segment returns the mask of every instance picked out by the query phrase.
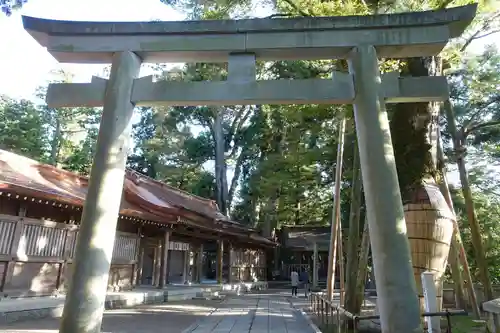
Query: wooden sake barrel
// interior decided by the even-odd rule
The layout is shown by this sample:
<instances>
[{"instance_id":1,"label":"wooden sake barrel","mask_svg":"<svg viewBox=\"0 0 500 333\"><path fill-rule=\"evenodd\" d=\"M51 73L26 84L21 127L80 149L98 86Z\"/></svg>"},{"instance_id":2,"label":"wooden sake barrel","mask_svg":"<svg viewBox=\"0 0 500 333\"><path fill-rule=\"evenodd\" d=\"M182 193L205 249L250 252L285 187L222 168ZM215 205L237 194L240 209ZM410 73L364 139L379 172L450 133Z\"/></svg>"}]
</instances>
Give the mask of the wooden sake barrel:
<instances>
[{"instance_id":1,"label":"wooden sake barrel","mask_svg":"<svg viewBox=\"0 0 500 333\"><path fill-rule=\"evenodd\" d=\"M445 199L439 189L435 184L425 184L415 192L410 203L404 204L405 217L407 228L407 233L411 250L413 269L422 312L424 309L424 302L421 278L421 273L428 271L435 273L435 283L437 288L438 302L438 309L440 310L442 306L442 279L446 270L447 262L454 226L454 216L447 204Z\"/></svg>"}]
</instances>

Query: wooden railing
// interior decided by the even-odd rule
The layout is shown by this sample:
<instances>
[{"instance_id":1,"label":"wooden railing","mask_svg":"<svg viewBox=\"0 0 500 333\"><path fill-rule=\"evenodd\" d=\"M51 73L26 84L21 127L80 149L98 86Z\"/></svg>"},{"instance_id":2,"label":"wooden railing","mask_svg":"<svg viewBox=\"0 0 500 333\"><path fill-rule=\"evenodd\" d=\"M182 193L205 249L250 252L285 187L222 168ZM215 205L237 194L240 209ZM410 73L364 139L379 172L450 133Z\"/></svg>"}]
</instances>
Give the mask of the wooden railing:
<instances>
[{"instance_id":1,"label":"wooden railing","mask_svg":"<svg viewBox=\"0 0 500 333\"><path fill-rule=\"evenodd\" d=\"M24 285L28 286L34 282L29 282L30 278L37 279L38 284L50 284L50 288L43 287L44 290L58 288L63 285L68 276L68 270L66 266L71 264L75 254L75 249L78 232L78 225L59 223L51 221L6 215L0 215L0 290L22 290ZM136 264L140 239L137 234L117 232L115 240L111 264L119 266Z\"/></svg>"},{"instance_id":2,"label":"wooden railing","mask_svg":"<svg viewBox=\"0 0 500 333\"><path fill-rule=\"evenodd\" d=\"M0 255L9 255L10 253L14 236L16 224L19 218L9 216L5 215L0 215Z\"/></svg>"},{"instance_id":3,"label":"wooden railing","mask_svg":"<svg viewBox=\"0 0 500 333\"><path fill-rule=\"evenodd\" d=\"M39 257L64 258L64 248L68 230L67 225L55 222L31 219L26 218L22 218L16 222L21 228L21 233L16 252L17 258L27 262L29 257ZM11 244L14 240L12 238Z\"/></svg>"},{"instance_id":4,"label":"wooden railing","mask_svg":"<svg viewBox=\"0 0 500 333\"><path fill-rule=\"evenodd\" d=\"M118 232L115 239L114 247L113 251L112 260L119 261L123 261L132 262L136 260L138 253L140 238L135 234L130 234Z\"/></svg>"},{"instance_id":5,"label":"wooden railing","mask_svg":"<svg viewBox=\"0 0 500 333\"><path fill-rule=\"evenodd\" d=\"M10 257L12 256L21 261L29 261L30 257L67 258L73 258L75 253L75 248L78 231L78 226L42 220L4 215L0 215L0 254L4 257ZM113 260L118 260L135 261L137 256L137 251L140 238L135 234L129 233L117 232L113 252ZM19 239L16 243L16 228L19 233Z\"/></svg>"}]
</instances>

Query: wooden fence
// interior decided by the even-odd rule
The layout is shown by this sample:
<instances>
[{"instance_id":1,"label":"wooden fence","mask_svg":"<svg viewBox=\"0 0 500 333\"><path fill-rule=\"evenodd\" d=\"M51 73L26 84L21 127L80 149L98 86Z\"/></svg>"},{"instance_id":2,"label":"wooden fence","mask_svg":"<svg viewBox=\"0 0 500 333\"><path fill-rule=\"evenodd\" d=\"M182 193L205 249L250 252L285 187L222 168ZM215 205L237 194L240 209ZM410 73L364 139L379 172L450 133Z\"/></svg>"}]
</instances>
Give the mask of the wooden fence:
<instances>
[{"instance_id":1,"label":"wooden fence","mask_svg":"<svg viewBox=\"0 0 500 333\"><path fill-rule=\"evenodd\" d=\"M260 250L240 249L231 249L230 253L231 281L261 281L266 280L266 259L264 251Z\"/></svg>"},{"instance_id":2,"label":"wooden fence","mask_svg":"<svg viewBox=\"0 0 500 333\"><path fill-rule=\"evenodd\" d=\"M72 260L75 254L75 247L79 226L55 222L8 215L0 215L0 288L4 294L20 295L41 294L48 294L65 288L69 273ZM114 287L126 288L132 286L134 267L137 263L139 243L140 239L137 234L117 232L112 258L109 284Z\"/></svg>"}]
</instances>

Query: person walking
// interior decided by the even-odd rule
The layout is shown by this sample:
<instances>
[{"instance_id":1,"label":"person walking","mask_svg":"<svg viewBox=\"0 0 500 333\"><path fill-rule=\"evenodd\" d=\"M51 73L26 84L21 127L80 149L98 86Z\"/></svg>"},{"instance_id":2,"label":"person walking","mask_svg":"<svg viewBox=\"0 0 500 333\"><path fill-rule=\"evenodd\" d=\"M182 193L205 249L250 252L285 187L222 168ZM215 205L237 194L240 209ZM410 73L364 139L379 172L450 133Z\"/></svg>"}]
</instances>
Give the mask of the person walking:
<instances>
[{"instance_id":1,"label":"person walking","mask_svg":"<svg viewBox=\"0 0 500 333\"><path fill-rule=\"evenodd\" d=\"M307 298L308 297L309 287L309 275L306 268L304 268L301 273L300 278L304 288L305 297Z\"/></svg>"},{"instance_id":2,"label":"person walking","mask_svg":"<svg viewBox=\"0 0 500 333\"><path fill-rule=\"evenodd\" d=\"M297 297L297 294L299 282L299 274L294 270L296 269L292 269L290 278L291 278L292 293L292 297Z\"/></svg>"}]
</instances>

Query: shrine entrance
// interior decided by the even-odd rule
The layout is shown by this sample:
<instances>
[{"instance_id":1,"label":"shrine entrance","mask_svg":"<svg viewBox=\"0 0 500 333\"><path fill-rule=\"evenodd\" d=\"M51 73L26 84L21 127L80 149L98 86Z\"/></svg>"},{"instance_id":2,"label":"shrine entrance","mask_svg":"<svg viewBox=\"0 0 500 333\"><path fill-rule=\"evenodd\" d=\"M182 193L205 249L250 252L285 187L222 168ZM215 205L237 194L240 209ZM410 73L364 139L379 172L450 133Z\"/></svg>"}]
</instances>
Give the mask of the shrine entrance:
<instances>
[{"instance_id":1,"label":"shrine entrance","mask_svg":"<svg viewBox=\"0 0 500 333\"><path fill-rule=\"evenodd\" d=\"M88 243L78 247L75 269L81 276L74 280L67 296L61 331L67 333L89 332L88 323L101 318L107 280L101 277L108 273L113 241L108 235L113 235L119 207L125 166L129 144L133 111L136 105L209 106L276 104L353 104L375 273L382 330L386 332L416 332L420 326L420 312L410 254L387 113L385 103L443 101L448 99L448 86L445 77L400 77L398 73L379 73L378 58L406 58L438 55L450 38L458 37L475 16L476 4L446 10L385 15L306 18L255 19L231 21L141 22L65 22L23 17L24 28L60 62L83 63L112 63L110 79L96 78L85 84L50 84L46 100L50 107L104 106L88 194L81 225L82 239ZM256 80L256 61L294 60L347 59L349 72L333 72L330 79L286 80ZM154 81L152 77L138 78L141 63L202 62L228 62L228 77L226 81L195 82Z\"/></svg>"}]
</instances>

